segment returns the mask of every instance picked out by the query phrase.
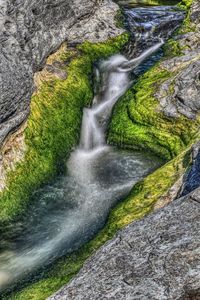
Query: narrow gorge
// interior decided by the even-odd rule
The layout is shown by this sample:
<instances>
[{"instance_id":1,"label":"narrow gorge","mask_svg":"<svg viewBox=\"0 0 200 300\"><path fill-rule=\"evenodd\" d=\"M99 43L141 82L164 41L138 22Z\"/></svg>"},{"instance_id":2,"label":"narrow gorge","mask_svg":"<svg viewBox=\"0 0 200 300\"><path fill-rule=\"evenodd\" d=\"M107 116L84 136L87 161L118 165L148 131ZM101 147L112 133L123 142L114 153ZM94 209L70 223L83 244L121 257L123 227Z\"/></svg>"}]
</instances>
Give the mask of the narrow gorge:
<instances>
[{"instance_id":1,"label":"narrow gorge","mask_svg":"<svg viewBox=\"0 0 200 300\"><path fill-rule=\"evenodd\" d=\"M199 101L200 5L197 0L169 1L103 1L49 1L31 2L13 1L0 1L1 15L0 87L0 139L1 147L0 170L0 292L2 300L85 299L196 299L200 296L199 260L200 256L199 219L199 188L200 184L199 151Z\"/></svg>"}]
</instances>

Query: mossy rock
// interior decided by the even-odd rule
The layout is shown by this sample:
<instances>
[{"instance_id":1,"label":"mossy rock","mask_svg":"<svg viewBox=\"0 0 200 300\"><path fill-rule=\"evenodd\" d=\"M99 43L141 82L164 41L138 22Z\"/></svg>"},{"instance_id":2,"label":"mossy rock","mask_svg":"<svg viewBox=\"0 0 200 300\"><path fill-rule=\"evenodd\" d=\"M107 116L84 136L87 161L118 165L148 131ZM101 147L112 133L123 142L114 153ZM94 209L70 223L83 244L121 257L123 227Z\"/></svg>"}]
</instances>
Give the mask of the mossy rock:
<instances>
[{"instance_id":1,"label":"mossy rock","mask_svg":"<svg viewBox=\"0 0 200 300\"><path fill-rule=\"evenodd\" d=\"M62 80L54 78L41 84L38 93L33 96L31 102L31 113L29 117L25 135L26 150L25 157L17 166L15 170L9 172L7 182L7 187L0 195L0 224L11 221L20 215L26 208L34 191L42 185L50 180L64 168L64 162L72 149L78 142L82 116L82 111L84 107L90 105L93 95L93 89L91 79L93 68L93 63L101 58L105 58L115 53L118 53L124 44L128 41L129 35L125 34L103 43L94 44L86 42L78 47L78 53L75 58L71 50L62 53L56 58L65 61L71 57L71 63L65 69L68 75L66 79Z\"/></svg>"}]
</instances>

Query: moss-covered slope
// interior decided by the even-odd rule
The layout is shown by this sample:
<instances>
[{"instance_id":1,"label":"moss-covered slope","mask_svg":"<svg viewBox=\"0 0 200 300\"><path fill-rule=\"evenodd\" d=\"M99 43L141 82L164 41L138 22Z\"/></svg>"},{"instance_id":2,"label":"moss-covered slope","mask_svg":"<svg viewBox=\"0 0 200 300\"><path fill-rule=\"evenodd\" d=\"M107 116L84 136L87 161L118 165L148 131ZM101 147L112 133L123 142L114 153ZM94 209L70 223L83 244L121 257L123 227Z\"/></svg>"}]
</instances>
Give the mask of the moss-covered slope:
<instances>
[{"instance_id":1,"label":"moss-covered slope","mask_svg":"<svg viewBox=\"0 0 200 300\"><path fill-rule=\"evenodd\" d=\"M118 145L122 147L127 147L148 149L161 156L170 159L174 157L187 147L194 139L199 127L199 120L190 120L185 117L173 118L168 117L161 112L159 107L159 103L155 96L155 94L160 84L175 75L162 68L158 64L150 70L145 73L139 80L136 85L129 90L121 99L116 106L112 118L108 137L111 144ZM173 93L173 84L171 87Z\"/></svg>"}]
</instances>

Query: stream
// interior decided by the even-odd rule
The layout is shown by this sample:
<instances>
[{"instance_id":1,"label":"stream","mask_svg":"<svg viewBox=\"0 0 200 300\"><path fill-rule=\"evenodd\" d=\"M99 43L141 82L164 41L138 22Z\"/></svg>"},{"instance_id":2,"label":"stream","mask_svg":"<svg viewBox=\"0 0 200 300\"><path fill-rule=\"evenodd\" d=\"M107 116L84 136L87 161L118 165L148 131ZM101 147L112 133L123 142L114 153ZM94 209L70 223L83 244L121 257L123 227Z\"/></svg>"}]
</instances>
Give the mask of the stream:
<instances>
[{"instance_id":1,"label":"stream","mask_svg":"<svg viewBox=\"0 0 200 300\"><path fill-rule=\"evenodd\" d=\"M41 267L51 263L60 257L75 250L93 237L104 225L111 209L117 202L122 200L128 195L134 184L146 176L161 165L162 161L149 153L121 150L107 145L106 138L106 131L113 108L118 99L125 93L134 82L137 76L144 72L161 57L162 53L160 49L164 42L179 25L184 16L182 12L170 7L151 7L145 8L125 9L126 26L132 34L132 40L125 50L124 55L120 54L111 57L98 63L95 68L95 93L91 108L84 108L79 145L71 154L67 162L67 173L56 178L54 183L45 186L36 192L31 204L23 218L12 226L9 233L10 238L0 237L1 244L0 251L0 291L11 287L15 283L28 277Z\"/></svg>"}]
</instances>

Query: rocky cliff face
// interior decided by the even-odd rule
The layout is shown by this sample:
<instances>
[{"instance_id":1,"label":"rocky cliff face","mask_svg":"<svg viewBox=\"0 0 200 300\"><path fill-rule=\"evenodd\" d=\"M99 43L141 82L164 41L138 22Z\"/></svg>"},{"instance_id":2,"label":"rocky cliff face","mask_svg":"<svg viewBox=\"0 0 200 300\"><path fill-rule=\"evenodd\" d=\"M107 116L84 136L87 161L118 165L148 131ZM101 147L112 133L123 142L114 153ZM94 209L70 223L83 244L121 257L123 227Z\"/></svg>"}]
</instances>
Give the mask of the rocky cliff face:
<instances>
[{"instance_id":1,"label":"rocky cliff face","mask_svg":"<svg viewBox=\"0 0 200 300\"><path fill-rule=\"evenodd\" d=\"M108 0L91 0L87 1L79 0L66 1L60 0L53 1L49 0L32 1L28 0L17 0L13 1L7 0L0 0L0 102L0 146L7 135L14 130L27 118L29 111L30 97L33 91L34 86L33 81L33 74L43 66L47 57L60 46L63 41L74 42L81 42L84 40L101 41L118 34L122 31L116 28L114 20L115 13L118 9L117 5Z\"/></svg>"}]
</instances>

